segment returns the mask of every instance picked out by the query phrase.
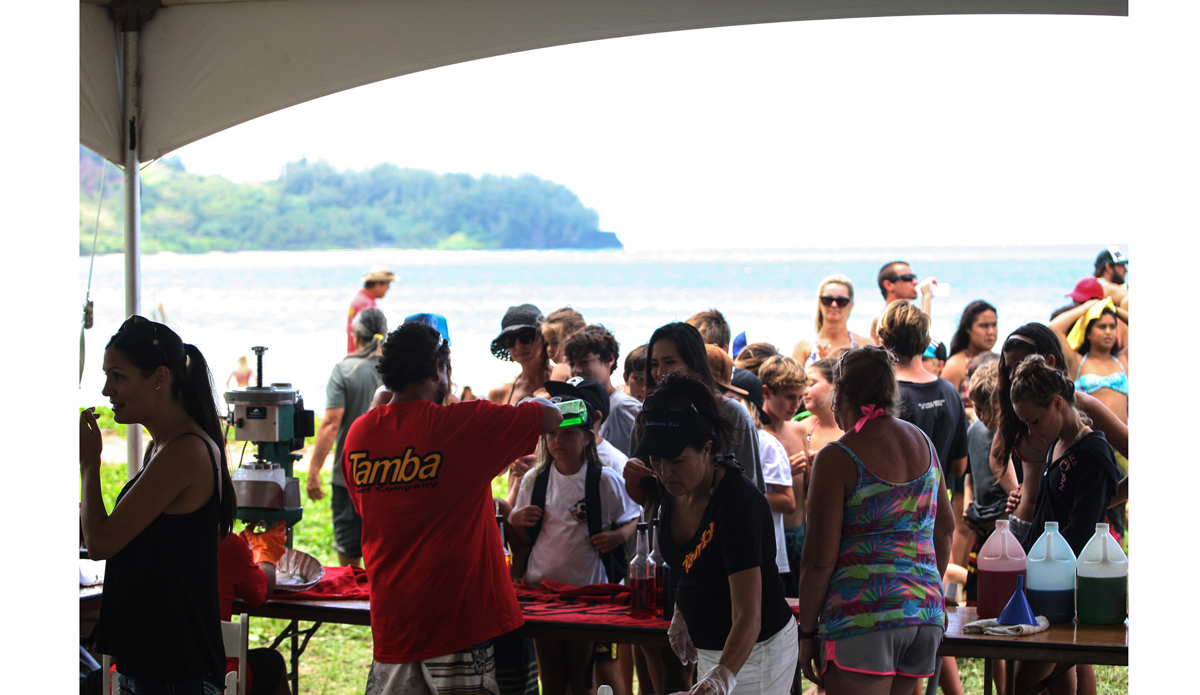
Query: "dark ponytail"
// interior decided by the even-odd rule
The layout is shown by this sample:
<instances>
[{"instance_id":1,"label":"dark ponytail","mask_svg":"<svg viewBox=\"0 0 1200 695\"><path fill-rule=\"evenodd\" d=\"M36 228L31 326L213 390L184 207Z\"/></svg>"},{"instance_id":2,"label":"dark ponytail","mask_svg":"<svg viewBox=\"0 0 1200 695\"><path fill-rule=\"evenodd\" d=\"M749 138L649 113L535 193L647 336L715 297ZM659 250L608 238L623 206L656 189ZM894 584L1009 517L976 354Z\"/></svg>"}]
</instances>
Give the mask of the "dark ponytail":
<instances>
[{"instance_id":1,"label":"dark ponytail","mask_svg":"<svg viewBox=\"0 0 1200 695\"><path fill-rule=\"evenodd\" d=\"M214 383L205 358L194 345L184 344L176 332L163 324L149 321L139 316L133 316L112 336L105 349L115 349L124 354L143 376L148 377L158 368L165 365L171 373L172 396L179 399L188 414L216 444L220 453L221 505L219 532L223 539L232 529L237 510L236 498L228 468L224 434L216 406ZM149 457L150 449L148 445L145 454Z\"/></svg>"},{"instance_id":2,"label":"dark ponytail","mask_svg":"<svg viewBox=\"0 0 1200 695\"><path fill-rule=\"evenodd\" d=\"M189 415L217 445L220 455L219 465L221 482L221 509L219 525L219 534L221 538L227 537L233 527L237 509L236 498L228 468L224 430L215 404L215 388L210 370L202 353L193 344L183 344L187 365L180 370L176 365L171 365L173 389Z\"/></svg>"}]
</instances>

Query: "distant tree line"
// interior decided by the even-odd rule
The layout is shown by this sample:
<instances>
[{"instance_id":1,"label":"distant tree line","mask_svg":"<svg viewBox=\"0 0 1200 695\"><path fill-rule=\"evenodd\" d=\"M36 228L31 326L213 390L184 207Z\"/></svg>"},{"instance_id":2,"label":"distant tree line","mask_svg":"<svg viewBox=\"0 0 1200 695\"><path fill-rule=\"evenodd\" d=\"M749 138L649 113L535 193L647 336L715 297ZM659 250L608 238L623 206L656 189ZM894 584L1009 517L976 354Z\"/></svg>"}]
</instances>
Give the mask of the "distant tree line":
<instances>
[{"instance_id":1,"label":"distant tree line","mask_svg":"<svg viewBox=\"0 0 1200 695\"><path fill-rule=\"evenodd\" d=\"M236 184L218 175L204 176L187 173L178 157L169 157L142 171L142 247L145 252L170 251L195 254L210 251L379 248L497 249L622 248L614 233L599 231L599 215L564 186L527 174L517 177L488 175L446 174L382 164L363 171L339 171L323 160L287 163L277 180ZM100 254L123 251L123 178L119 169L80 146L80 254L91 253L102 174L105 178L97 250Z\"/></svg>"}]
</instances>

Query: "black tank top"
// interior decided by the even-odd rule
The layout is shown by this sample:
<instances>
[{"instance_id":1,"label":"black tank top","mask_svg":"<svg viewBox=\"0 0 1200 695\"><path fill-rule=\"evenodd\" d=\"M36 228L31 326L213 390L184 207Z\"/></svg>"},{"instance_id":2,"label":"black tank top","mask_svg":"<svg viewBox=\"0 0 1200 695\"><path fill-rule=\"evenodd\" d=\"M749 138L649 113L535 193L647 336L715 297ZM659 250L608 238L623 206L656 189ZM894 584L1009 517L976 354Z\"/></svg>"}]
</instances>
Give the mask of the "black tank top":
<instances>
[{"instance_id":1,"label":"black tank top","mask_svg":"<svg viewBox=\"0 0 1200 695\"><path fill-rule=\"evenodd\" d=\"M221 503L217 492L220 481L217 464L205 440L214 469L214 490L208 502L196 511L184 514L161 514L107 562L98 629L98 652L114 656L120 674L163 682L183 681L206 675L222 680L225 669L225 655L221 631L218 589L218 529ZM141 471L121 489L117 504L141 475Z\"/></svg>"}]
</instances>

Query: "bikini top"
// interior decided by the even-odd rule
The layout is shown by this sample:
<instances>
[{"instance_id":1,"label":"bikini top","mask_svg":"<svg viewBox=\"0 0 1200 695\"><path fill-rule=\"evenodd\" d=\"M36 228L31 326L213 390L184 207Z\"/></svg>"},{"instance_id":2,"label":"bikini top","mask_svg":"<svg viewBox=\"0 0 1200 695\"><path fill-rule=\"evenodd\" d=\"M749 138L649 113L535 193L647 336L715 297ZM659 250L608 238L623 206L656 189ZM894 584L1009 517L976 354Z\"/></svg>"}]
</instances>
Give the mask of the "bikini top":
<instances>
[{"instance_id":1,"label":"bikini top","mask_svg":"<svg viewBox=\"0 0 1200 695\"><path fill-rule=\"evenodd\" d=\"M817 348L820 340L820 336L819 334L814 338L813 347L804 365L806 369L820 359ZM858 347L852 332L848 331L849 341L851 350Z\"/></svg>"},{"instance_id":2,"label":"bikini top","mask_svg":"<svg viewBox=\"0 0 1200 695\"><path fill-rule=\"evenodd\" d=\"M1128 378L1119 361L1117 363L1120 371L1108 375L1086 374L1078 373L1075 381L1076 389L1091 394L1102 388L1109 388L1128 396ZM1081 373L1083 363L1087 358L1086 354L1081 361L1079 369Z\"/></svg>"}]
</instances>

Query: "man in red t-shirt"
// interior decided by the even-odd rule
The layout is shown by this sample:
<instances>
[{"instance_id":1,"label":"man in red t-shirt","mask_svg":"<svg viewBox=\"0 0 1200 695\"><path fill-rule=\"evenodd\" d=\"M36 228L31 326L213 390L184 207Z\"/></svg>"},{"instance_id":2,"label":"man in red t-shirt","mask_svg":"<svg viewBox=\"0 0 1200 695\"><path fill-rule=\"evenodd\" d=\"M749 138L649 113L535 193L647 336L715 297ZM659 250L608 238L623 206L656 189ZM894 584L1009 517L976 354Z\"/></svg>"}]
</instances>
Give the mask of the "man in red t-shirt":
<instances>
[{"instance_id":1,"label":"man in red t-shirt","mask_svg":"<svg viewBox=\"0 0 1200 695\"><path fill-rule=\"evenodd\" d=\"M533 452L541 434L556 429L562 418L558 409L544 399L528 400L515 406L495 405L486 399L441 406L449 387L450 347L434 327L408 322L387 336L379 369L384 385L394 394L389 403L368 411L351 425L340 461L351 501L362 518L362 553L371 585L371 618L374 654L366 694L389 692L400 684L424 683L436 694L435 676L460 688L473 687L495 691L491 639L520 627L524 621L507 571L494 514L490 484L515 459Z\"/></svg>"},{"instance_id":2,"label":"man in red t-shirt","mask_svg":"<svg viewBox=\"0 0 1200 695\"><path fill-rule=\"evenodd\" d=\"M376 300L384 297L396 276L384 265L372 265L363 278L364 285L356 294L351 301L346 327L347 337L347 355L356 352L355 336L352 326L353 319L363 309L376 307Z\"/></svg>"}]
</instances>

